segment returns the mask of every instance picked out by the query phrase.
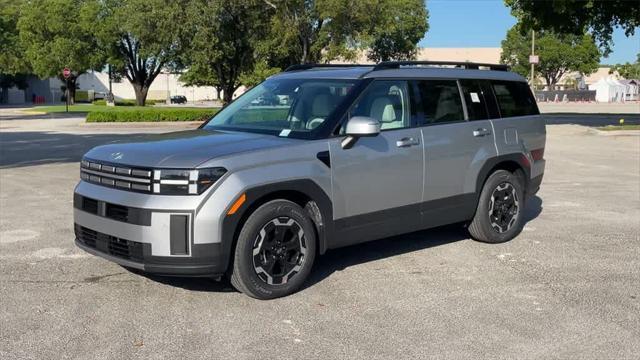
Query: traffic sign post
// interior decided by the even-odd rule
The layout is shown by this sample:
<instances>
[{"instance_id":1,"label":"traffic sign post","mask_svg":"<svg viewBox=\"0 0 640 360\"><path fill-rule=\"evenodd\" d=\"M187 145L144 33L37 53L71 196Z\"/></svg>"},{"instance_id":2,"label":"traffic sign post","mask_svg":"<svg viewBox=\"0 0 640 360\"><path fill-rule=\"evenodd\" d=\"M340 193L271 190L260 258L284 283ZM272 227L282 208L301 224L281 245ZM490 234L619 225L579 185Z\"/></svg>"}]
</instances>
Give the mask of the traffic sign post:
<instances>
[{"instance_id":1,"label":"traffic sign post","mask_svg":"<svg viewBox=\"0 0 640 360\"><path fill-rule=\"evenodd\" d=\"M66 111L68 114L69 101L69 97L70 93L69 88L69 79L71 75L71 71L69 68L65 67L62 72L66 84L65 93L66 91L65 99L66 107Z\"/></svg>"}]
</instances>

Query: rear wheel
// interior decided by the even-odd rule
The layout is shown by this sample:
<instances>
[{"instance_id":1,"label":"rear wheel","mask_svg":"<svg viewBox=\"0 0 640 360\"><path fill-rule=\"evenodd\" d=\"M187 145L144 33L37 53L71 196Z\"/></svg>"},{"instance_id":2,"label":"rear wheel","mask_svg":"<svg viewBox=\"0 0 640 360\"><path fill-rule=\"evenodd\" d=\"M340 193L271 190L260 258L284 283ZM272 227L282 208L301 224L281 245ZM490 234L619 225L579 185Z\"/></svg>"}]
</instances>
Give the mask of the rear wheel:
<instances>
[{"instance_id":1,"label":"rear wheel","mask_svg":"<svg viewBox=\"0 0 640 360\"><path fill-rule=\"evenodd\" d=\"M523 216L524 208L524 187L521 178L510 172L505 170L497 170L489 176L484 185L480 195L475 215L468 229L472 237L476 240L491 243L498 243L510 240L520 233L524 224Z\"/></svg>"},{"instance_id":2,"label":"rear wheel","mask_svg":"<svg viewBox=\"0 0 640 360\"><path fill-rule=\"evenodd\" d=\"M312 222L299 205L286 200L275 200L264 204L254 211L244 224L238 238L231 280L232 285L240 291L252 297L260 299L270 299L288 295L299 289L306 279L311 270L315 258L316 248L316 241L315 230Z\"/></svg>"}]
</instances>

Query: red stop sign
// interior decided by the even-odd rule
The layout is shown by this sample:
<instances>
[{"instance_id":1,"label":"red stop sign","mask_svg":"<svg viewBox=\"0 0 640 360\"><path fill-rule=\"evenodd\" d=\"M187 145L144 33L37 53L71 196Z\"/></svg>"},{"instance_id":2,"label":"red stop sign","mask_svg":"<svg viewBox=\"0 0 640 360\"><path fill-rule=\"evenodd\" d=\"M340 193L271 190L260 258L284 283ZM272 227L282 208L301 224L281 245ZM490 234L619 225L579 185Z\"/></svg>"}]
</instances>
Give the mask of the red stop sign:
<instances>
[{"instance_id":1,"label":"red stop sign","mask_svg":"<svg viewBox=\"0 0 640 360\"><path fill-rule=\"evenodd\" d=\"M63 71L63 77L66 79L70 77L71 75L71 70L68 68L64 68Z\"/></svg>"}]
</instances>

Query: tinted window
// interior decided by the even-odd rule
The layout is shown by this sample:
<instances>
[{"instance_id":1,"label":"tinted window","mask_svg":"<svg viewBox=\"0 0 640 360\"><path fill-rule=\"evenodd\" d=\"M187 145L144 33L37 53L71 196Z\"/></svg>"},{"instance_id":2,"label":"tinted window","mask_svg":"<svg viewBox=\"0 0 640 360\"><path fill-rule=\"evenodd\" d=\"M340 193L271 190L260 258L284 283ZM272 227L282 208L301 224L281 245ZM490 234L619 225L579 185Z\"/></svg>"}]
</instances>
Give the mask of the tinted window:
<instances>
[{"instance_id":1,"label":"tinted window","mask_svg":"<svg viewBox=\"0 0 640 360\"><path fill-rule=\"evenodd\" d=\"M381 122L381 130L386 130L410 127L409 98L408 84L404 81L374 81L365 91L353 106L348 115L349 118L356 116L365 116L374 118Z\"/></svg>"},{"instance_id":2,"label":"tinted window","mask_svg":"<svg viewBox=\"0 0 640 360\"><path fill-rule=\"evenodd\" d=\"M533 115L539 114L539 112L534 98L527 84L523 82L492 81L494 93L496 97L502 118L509 117Z\"/></svg>"},{"instance_id":3,"label":"tinted window","mask_svg":"<svg viewBox=\"0 0 640 360\"><path fill-rule=\"evenodd\" d=\"M476 80L480 86L481 89L484 96L485 104L487 108L489 118L492 119L500 118L500 114L495 96L494 95L492 87L490 81L486 80Z\"/></svg>"},{"instance_id":4,"label":"tinted window","mask_svg":"<svg viewBox=\"0 0 640 360\"><path fill-rule=\"evenodd\" d=\"M484 120L489 118L486 103L485 96L479 82L476 80L460 80L461 85L465 99L469 120Z\"/></svg>"},{"instance_id":5,"label":"tinted window","mask_svg":"<svg viewBox=\"0 0 640 360\"><path fill-rule=\"evenodd\" d=\"M459 89L456 80L424 80L418 82L419 98L424 116L424 123L429 124L461 121L465 120Z\"/></svg>"}]
</instances>

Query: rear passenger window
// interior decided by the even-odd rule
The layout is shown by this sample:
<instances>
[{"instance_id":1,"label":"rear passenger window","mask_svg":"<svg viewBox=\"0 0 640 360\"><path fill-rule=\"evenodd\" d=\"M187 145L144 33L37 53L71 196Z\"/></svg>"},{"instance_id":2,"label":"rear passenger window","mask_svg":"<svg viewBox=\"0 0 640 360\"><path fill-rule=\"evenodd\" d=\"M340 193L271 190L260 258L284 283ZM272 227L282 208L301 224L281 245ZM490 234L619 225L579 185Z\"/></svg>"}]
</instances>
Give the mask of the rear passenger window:
<instances>
[{"instance_id":1,"label":"rear passenger window","mask_svg":"<svg viewBox=\"0 0 640 360\"><path fill-rule=\"evenodd\" d=\"M428 124L452 122L463 121L465 120L463 107L458 86L456 80L425 80L417 82L420 95L418 98L421 104L424 116L424 124Z\"/></svg>"},{"instance_id":2,"label":"rear passenger window","mask_svg":"<svg viewBox=\"0 0 640 360\"><path fill-rule=\"evenodd\" d=\"M469 120L482 120L489 119L485 97L479 82L476 80L460 80L461 85L465 99Z\"/></svg>"},{"instance_id":3,"label":"rear passenger window","mask_svg":"<svg viewBox=\"0 0 640 360\"><path fill-rule=\"evenodd\" d=\"M534 98L527 84L522 82L493 81L492 83L494 92L500 109L501 117L509 117L533 115L539 114L539 112Z\"/></svg>"}]
</instances>

